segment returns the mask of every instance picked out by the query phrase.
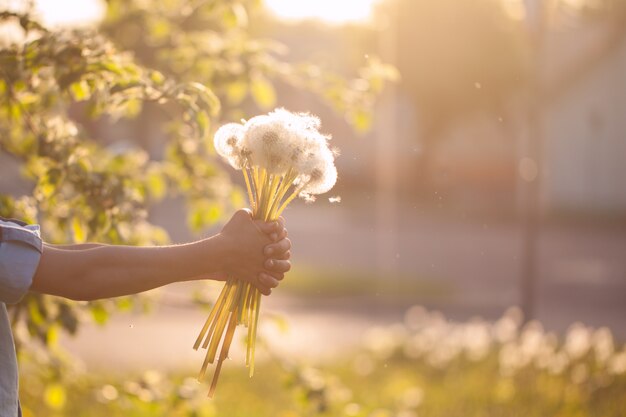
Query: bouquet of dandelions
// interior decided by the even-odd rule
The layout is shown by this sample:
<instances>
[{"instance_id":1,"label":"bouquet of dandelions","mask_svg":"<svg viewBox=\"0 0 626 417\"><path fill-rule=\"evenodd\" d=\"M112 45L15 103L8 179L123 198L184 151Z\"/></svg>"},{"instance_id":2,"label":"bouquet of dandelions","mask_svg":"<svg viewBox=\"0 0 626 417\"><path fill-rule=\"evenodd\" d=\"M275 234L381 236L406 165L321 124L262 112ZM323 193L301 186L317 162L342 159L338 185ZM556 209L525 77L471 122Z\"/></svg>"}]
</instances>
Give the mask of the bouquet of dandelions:
<instances>
[{"instance_id":1,"label":"bouquet of dandelions","mask_svg":"<svg viewBox=\"0 0 626 417\"><path fill-rule=\"evenodd\" d=\"M243 124L231 123L220 127L215 135L214 142L217 153L228 161L232 167L242 171L254 219L269 221L277 219L290 202L299 196L309 201L314 201L314 195L328 192L334 185L338 175L333 161L337 151L330 149L328 143L330 137L319 132L320 122L317 117L307 114L296 114L283 109L277 109L269 114L254 117ZM252 284L230 277L224 286L194 345L196 350L201 346L207 351L198 379L203 379L208 365L214 363L220 343L221 348L208 396L213 397L223 361L227 358L236 327L241 324L247 327L246 351L246 363L251 378L254 372L255 345L261 300L261 294Z\"/></svg>"}]
</instances>

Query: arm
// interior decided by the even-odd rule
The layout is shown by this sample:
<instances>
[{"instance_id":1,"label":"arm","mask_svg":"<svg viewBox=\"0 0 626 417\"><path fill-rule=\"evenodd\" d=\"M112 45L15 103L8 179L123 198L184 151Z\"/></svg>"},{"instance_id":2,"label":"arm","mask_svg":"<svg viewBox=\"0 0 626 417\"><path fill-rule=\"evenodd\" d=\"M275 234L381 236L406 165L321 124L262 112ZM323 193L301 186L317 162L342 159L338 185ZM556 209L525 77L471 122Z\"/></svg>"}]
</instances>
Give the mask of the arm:
<instances>
[{"instance_id":1,"label":"arm","mask_svg":"<svg viewBox=\"0 0 626 417\"><path fill-rule=\"evenodd\" d=\"M60 245L54 244L44 243L44 247L48 247L65 250L80 250L89 249L97 247L108 246L105 244L97 243L93 243L89 242L91 243L77 244L64 244Z\"/></svg>"},{"instance_id":2,"label":"arm","mask_svg":"<svg viewBox=\"0 0 626 417\"><path fill-rule=\"evenodd\" d=\"M80 300L91 300L133 294L175 282L206 278L222 280L230 276L252 283L267 296L290 268L289 258L291 245L282 221L270 223L253 221L247 211L241 210L236 212L220 233L213 237L184 245L156 247L140 247L94 244L71 245L65 246L45 245L31 288L34 291Z\"/></svg>"},{"instance_id":3,"label":"arm","mask_svg":"<svg viewBox=\"0 0 626 417\"><path fill-rule=\"evenodd\" d=\"M94 246L86 245L84 250L80 244L69 250L45 244L38 268L33 279L31 290L52 295L56 295L78 300L91 300L133 294L179 281L189 280L221 270L227 249L219 236L185 245L158 247L141 247L98 245Z\"/></svg>"}]
</instances>

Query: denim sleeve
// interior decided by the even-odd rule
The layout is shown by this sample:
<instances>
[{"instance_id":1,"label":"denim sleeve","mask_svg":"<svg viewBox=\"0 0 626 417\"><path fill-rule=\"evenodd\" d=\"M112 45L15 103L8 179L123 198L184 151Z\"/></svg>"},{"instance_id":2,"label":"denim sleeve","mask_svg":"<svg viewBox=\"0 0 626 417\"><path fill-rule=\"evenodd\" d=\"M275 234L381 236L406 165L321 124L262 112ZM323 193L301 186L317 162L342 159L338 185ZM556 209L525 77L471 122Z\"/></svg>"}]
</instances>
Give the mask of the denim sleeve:
<instances>
[{"instance_id":1,"label":"denim sleeve","mask_svg":"<svg viewBox=\"0 0 626 417\"><path fill-rule=\"evenodd\" d=\"M0 302L11 304L17 303L25 294L29 290L41 256L43 244L39 234L39 226L35 225L22 226L16 223L0 220Z\"/></svg>"}]
</instances>

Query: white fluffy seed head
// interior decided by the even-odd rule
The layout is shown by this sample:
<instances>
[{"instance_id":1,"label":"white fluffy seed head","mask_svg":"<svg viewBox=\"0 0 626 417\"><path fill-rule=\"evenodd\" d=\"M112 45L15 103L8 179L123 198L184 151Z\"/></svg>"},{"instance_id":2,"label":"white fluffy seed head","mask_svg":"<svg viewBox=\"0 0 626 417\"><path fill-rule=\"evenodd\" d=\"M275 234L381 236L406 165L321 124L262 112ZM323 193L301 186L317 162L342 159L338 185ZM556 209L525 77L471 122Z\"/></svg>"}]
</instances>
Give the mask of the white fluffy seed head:
<instances>
[{"instance_id":1,"label":"white fluffy seed head","mask_svg":"<svg viewBox=\"0 0 626 417\"><path fill-rule=\"evenodd\" d=\"M284 174L290 166L289 161L289 157L292 145L298 138L281 120L269 115L267 116L257 116L246 123L244 127L244 135L242 143L250 152L253 165L259 166L268 170L272 174Z\"/></svg>"},{"instance_id":2,"label":"white fluffy seed head","mask_svg":"<svg viewBox=\"0 0 626 417\"><path fill-rule=\"evenodd\" d=\"M334 164L334 158L339 154L336 149L331 150L328 143L330 136L319 133L320 121L316 116L305 113L293 113L281 108L267 114L254 117L242 124L228 124L219 129L215 137L215 147L219 154L227 159L236 168L240 168L244 165L262 167L272 174L283 175L291 168L297 176L296 185L301 188L302 196L309 199L314 195L327 192L333 187L337 179L337 171Z\"/></svg>"},{"instance_id":3,"label":"white fluffy seed head","mask_svg":"<svg viewBox=\"0 0 626 417\"><path fill-rule=\"evenodd\" d=\"M300 181L304 186L302 190L303 195L310 194L321 194L330 190L335 184L337 180L337 171L334 162L334 156L332 152L327 146L324 146L308 152L306 161L300 167L302 173L302 177Z\"/></svg>"},{"instance_id":4,"label":"white fluffy seed head","mask_svg":"<svg viewBox=\"0 0 626 417\"><path fill-rule=\"evenodd\" d=\"M215 134L214 139L214 146L218 154L224 158L236 169L241 169L245 159L242 156L242 141L244 130L242 125L235 123L229 123L219 128Z\"/></svg>"}]
</instances>

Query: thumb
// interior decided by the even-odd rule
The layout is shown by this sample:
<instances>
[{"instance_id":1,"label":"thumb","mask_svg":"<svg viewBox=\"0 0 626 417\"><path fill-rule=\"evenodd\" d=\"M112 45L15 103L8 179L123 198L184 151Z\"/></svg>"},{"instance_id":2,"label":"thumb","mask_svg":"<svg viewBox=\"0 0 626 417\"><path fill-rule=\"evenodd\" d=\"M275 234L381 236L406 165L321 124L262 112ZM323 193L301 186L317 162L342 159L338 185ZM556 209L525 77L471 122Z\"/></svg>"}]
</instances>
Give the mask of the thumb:
<instances>
[{"instance_id":1,"label":"thumb","mask_svg":"<svg viewBox=\"0 0 626 417\"><path fill-rule=\"evenodd\" d=\"M251 219L252 217L252 212L250 209L246 208L241 208L236 211L233 217L237 216L238 217L243 217L247 219Z\"/></svg>"}]
</instances>

